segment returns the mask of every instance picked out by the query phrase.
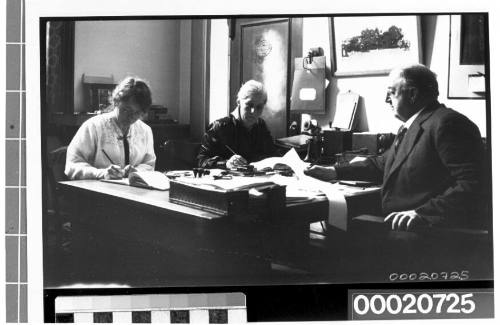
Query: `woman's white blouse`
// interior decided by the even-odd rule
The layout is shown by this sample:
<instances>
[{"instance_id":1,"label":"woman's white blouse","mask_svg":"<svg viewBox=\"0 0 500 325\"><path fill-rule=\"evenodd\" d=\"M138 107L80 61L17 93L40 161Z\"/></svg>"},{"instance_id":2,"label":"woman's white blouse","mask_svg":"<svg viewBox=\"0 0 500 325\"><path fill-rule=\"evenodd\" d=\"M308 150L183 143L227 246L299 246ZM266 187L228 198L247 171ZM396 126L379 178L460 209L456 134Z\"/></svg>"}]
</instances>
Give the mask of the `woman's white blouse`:
<instances>
[{"instance_id":1,"label":"woman's white blouse","mask_svg":"<svg viewBox=\"0 0 500 325\"><path fill-rule=\"evenodd\" d=\"M125 168L125 154L123 140L123 135L114 118L116 113L113 111L108 113L102 114L91 118L83 123L72 140L68 147L66 160L65 173L70 179L99 179L104 177L106 169L113 163ZM153 139L153 135L150 127L140 120L138 120L130 126L128 135L129 149L129 158L130 164L139 170L154 170L156 157L154 152ZM103 149L108 155L112 159L112 163L103 152Z\"/></svg>"}]
</instances>

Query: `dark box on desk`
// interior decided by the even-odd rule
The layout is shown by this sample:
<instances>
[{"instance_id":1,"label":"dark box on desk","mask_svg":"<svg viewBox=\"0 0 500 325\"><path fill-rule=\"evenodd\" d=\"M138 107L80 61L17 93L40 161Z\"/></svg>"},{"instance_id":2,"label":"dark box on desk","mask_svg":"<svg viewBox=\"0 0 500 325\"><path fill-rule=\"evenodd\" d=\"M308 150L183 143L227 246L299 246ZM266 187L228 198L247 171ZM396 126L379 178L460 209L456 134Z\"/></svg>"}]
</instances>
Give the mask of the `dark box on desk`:
<instances>
[{"instance_id":1,"label":"dark box on desk","mask_svg":"<svg viewBox=\"0 0 500 325\"><path fill-rule=\"evenodd\" d=\"M379 133L362 132L358 133L352 133L352 150L367 149L367 154L381 154L385 152L392 144L394 140L395 135L391 133Z\"/></svg>"},{"instance_id":2,"label":"dark box on desk","mask_svg":"<svg viewBox=\"0 0 500 325\"><path fill-rule=\"evenodd\" d=\"M195 184L190 184L175 180L170 180L170 193L169 200L174 203L184 205L216 214L233 218L237 220L244 221L270 220L274 217L279 215L285 210L286 187L277 185L255 186L261 194L257 196L249 194L249 189L233 190L227 190L203 187Z\"/></svg>"},{"instance_id":3,"label":"dark box on desk","mask_svg":"<svg viewBox=\"0 0 500 325\"><path fill-rule=\"evenodd\" d=\"M197 185L189 184L174 180L170 180L170 193L169 200L172 202L188 206L216 214L224 216L234 215L247 209L249 195L248 190L230 191L203 188Z\"/></svg>"},{"instance_id":4,"label":"dark box on desk","mask_svg":"<svg viewBox=\"0 0 500 325\"><path fill-rule=\"evenodd\" d=\"M351 150L351 141L352 133L351 131L329 130L323 130L322 134L323 136L323 155L328 157L332 157L336 154L344 151Z\"/></svg>"}]
</instances>

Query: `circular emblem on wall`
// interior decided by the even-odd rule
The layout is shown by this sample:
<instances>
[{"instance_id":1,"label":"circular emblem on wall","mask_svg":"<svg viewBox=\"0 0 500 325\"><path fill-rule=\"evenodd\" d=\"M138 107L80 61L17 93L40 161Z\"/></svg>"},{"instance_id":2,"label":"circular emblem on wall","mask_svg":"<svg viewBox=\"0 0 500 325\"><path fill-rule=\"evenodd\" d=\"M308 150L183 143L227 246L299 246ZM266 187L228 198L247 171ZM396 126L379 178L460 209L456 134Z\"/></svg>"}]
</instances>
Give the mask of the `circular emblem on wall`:
<instances>
[{"instance_id":1,"label":"circular emblem on wall","mask_svg":"<svg viewBox=\"0 0 500 325\"><path fill-rule=\"evenodd\" d=\"M271 43L267 40L263 38L259 38L261 39L256 40L255 44L255 48L257 56L261 58L265 57L272 51L272 47Z\"/></svg>"}]
</instances>

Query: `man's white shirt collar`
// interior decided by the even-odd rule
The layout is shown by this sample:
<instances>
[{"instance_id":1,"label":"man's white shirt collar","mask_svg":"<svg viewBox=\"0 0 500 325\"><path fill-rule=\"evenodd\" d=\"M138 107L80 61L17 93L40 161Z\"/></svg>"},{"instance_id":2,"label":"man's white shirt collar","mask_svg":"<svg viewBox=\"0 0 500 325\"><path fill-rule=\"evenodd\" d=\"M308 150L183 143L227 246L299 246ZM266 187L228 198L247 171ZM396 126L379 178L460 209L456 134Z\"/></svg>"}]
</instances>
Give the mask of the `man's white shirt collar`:
<instances>
[{"instance_id":1,"label":"man's white shirt collar","mask_svg":"<svg viewBox=\"0 0 500 325\"><path fill-rule=\"evenodd\" d=\"M409 129L412 124L415 120L425 107L424 107L421 109L416 113L412 116L403 124L404 128Z\"/></svg>"}]
</instances>

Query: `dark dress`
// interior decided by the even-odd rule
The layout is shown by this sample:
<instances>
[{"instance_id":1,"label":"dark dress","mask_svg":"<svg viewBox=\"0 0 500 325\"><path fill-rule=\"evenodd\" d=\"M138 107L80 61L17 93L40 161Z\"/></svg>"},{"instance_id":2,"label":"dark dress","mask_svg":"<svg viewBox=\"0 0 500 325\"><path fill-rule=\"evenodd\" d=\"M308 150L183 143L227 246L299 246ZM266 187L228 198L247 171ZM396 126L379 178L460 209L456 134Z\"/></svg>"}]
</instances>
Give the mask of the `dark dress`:
<instances>
[{"instance_id":1,"label":"dark dress","mask_svg":"<svg viewBox=\"0 0 500 325\"><path fill-rule=\"evenodd\" d=\"M210 124L201 141L201 147L197 158L199 166L203 168L225 168L226 161L234 154L225 146L230 147L233 151L244 158L249 162L254 162L269 157L277 155L277 151L273 140L264 120L259 118L257 123L253 125L251 129L247 129L242 122L231 115L220 119Z\"/></svg>"}]
</instances>

